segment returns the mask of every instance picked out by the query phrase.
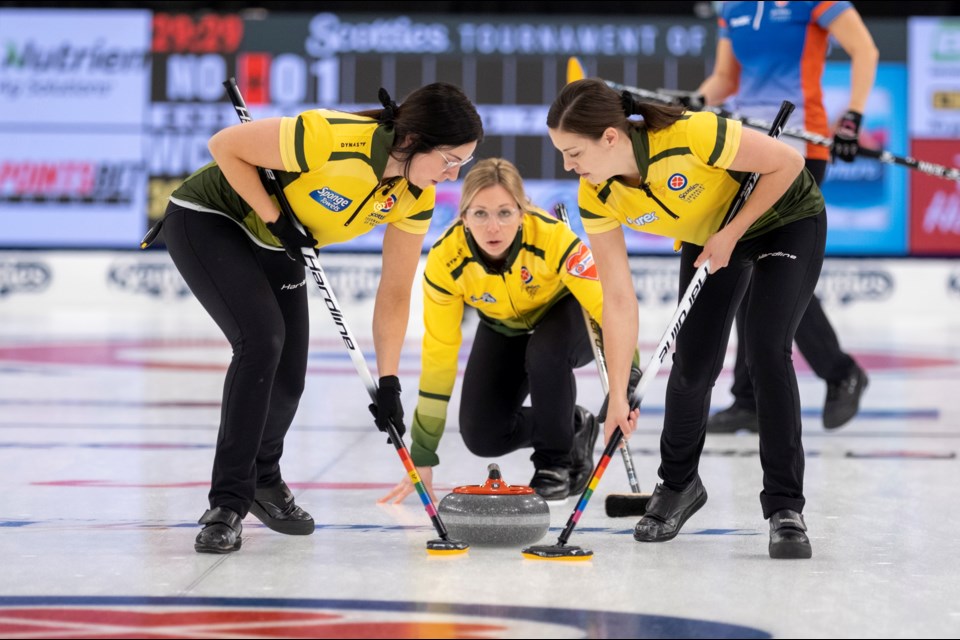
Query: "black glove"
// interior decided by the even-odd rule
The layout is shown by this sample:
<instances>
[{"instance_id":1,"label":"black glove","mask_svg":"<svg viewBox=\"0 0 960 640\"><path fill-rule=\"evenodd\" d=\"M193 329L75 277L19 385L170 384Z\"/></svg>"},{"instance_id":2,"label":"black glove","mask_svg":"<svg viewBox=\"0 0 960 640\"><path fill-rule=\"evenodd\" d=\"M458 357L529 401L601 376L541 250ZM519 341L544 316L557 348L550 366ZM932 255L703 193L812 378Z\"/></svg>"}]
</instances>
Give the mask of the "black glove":
<instances>
[{"instance_id":1,"label":"black glove","mask_svg":"<svg viewBox=\"0 0 960 640\"><path fill-rule=\"evenodd\" d=\"M640 381L642 376L641 370L636 366L631 366L628 382L628 391L627 389L628 396L633 396Z\"/></svg>"},{"instance_id":2,"label":"black glove","mask_svg":"<svg viewBox=\"0 0 960 640\"><path fill-rule=\"evenodd\" d=\"M315 248L316 243L309 231L304 228L304 233L300 232L282 213L276 221L266 223L267 228L281 243L286 253L289 258L306 266L306 261L302 253L302 248Z\"/></svg>"},{"instance_id":3,"label":"black glove","mask_svg":"<svg viewBox=\"0 0 960 640\"><path fill-rule=\"evenodd\" d=\"M862 118L862 114L849 109L840 121L835 129L832 147L832 155L834 159L838 159L848 162L854 162L859 148L859 134Z\"/></svg>"},{"instance_id":4,"label":"black glove","mask_svg":"<svg viewBox=\"0 0 960 640\"><path fill-rule=\"evenodd\" d=\"M368 408L375 419L375 423L380 431L387 432L387 424L391 421L401 439L406 430L403 420L404 413L401 402L401 388L398 376L380 376L378 388L376 403L371 403ZM392 443L389 437L387 443Z\"/></svg>"},{"instance_id":5,"label":"black glove","mask_svg":"<svg viewBox=\"0 0 960 640\"><path fill-rule=\"evenodd\" d=\"M675 98L680 105L690 110L699 111L705 107L705 99L704 94L692 92L684 95L677 95Z\"/></svg>"}]
</instances>

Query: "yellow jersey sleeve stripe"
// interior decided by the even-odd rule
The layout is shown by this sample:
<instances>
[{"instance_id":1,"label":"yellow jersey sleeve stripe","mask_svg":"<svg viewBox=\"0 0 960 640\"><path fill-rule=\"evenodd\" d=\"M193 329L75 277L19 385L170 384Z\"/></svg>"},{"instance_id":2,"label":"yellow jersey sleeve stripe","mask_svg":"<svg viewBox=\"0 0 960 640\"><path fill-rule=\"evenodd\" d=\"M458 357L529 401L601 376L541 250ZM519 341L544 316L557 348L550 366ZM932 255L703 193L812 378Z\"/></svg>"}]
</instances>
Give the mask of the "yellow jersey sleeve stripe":
<instances>
[{"instance_id":1,"label":"yellow jersey sleeve stripe","mask_svg":"<svg viewBox=\"0 0 960 640\"><path fill-rule=\"evenodd\" d=\"M421 390L417 392L420 397L430 400L437 400L445 402L449 402L451 395L436 394Z\"/></svg>"},{"instance_id":2,"label":"yellow jersey sleeve stripe","mask_svg":"<svg viewBox=\"0 0 960 640\"><path fill-rule=\"evenodd\" d=\"M430 209L408 217L409 220L415 220L419 221L426 220L431 220L435 209Z\"/></svg>"},{"instance_id":3,"label":"yellow jersey sleeve stripe","mask_svg":"<svg viewBox=\"0 0 960 640\"><path fill-rule=\"evenodd\" d=\"M302 116L298 116L295 123L294 142L297 164L299 165L301 174L309 172L309 168L304 150L305 132L305 126Z\"/></svg>"},{"instance_id":4,"label":"yellow jersey sleeve stripe","mask_svg":"<svg viewBox=\"0 0 960 640\"><path fill-rule=\"evenodd\" d=\"M576 238L567 248L562 254L560 258L559 262L557 266L557 272L560 272L567 258L572 251L581 241L579 238Z\"/></svg>"},{"instance_id":5,"label":"yellow jersey sleeve stripe","mask_svg":"<svg viewBox=\"0 0 960 640\"><path fill-rule=\"evenodd\" d=\"M599 215L589 211L581 207L580 214L582 218L595 219L602 219L606 217L606 216Z\"/></svg>"},{"instance_id":6,"label":"yellow jersey sleeve stripe","mask_svg":"<svg viewBox=\"0 0 960 640\"><path fill-rule=\"evenodd\" d=\"M707 164L713 166L719 160L723 153L726 142L727 120L724 118L717 118L717 131L714 149L707 161Z\"/></svg>"},{"instance_id":7,"label":"yellow jersey sleeve stripe","mask_svg":"<svg viewBox=\"0 0 960 640\"><path fill-rule=\"evenodd\" d=\"M424 280L426 284L427 284L439 292L448 295L453 296L454 294L441 287L435 283L428 277L424 273Z\"/></svg>"}]
</instances>

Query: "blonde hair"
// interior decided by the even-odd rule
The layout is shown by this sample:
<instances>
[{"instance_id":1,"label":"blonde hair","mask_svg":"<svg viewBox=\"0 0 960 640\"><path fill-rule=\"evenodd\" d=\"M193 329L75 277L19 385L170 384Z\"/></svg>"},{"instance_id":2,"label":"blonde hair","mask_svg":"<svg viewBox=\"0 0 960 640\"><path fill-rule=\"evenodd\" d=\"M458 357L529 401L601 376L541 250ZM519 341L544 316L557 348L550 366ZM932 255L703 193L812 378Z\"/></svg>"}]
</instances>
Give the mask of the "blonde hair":
<instances>
[{"instance_id":1,"label":"blonde hair","mask_svg":"<svg viewBox=\"0 0 960 640\"><path fill-rule=\"evenodd\" d=\"M499 185L505 188L514 198L522 211L531 205L525 193L522 179L517 168L508 160L501 158L489 158L480 161L471 168L464 180L460 198L459 211L460 218L464 216L470 204L479 192L487 188Z\"/></svg>"}]
</instances>

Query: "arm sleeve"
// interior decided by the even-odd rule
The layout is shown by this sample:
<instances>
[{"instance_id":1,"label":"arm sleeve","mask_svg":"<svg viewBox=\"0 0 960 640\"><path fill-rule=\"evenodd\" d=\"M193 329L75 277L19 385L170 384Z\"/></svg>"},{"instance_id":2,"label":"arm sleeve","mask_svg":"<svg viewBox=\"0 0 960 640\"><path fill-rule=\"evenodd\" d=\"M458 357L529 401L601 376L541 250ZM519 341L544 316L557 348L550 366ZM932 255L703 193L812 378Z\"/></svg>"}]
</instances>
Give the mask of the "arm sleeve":
<instances>
[{"instance_id":1,"label":"arm sleeve","mask_svg":"<svg viewBox=\"0 0 960 640\"><path fill-rule=\"evenodd\" d=\"M739 148L742 131L742 123L707 112L700 112L690 115L690 122L687 132L687 144L694 156L707 165L723 169L727 169L734 159Z\"/></svg>"},{"instance_id":2,"label":"arm sleeve","mask_svg":"<svg viewBox=\"0 0 960 640\"><path fill-rule=\"evenodd\" d=\"M322 167L329 159L333 143L333 133L330 125L324 117L315 111L307 111L296 117L281 117L280 138L281 157L285 171L300 173L305 173Z\"/></svg>"},{"instance_id":3,"label":"arm sleeve","mask_svg":"<svg viewBox=\"0 0 960 640\"><path fill-rule=\"evenodd\" d=\"M581 179L578 195L578 205L583 226L585 231L590 234L601 233L612 230L620 226L620 222L608 214L605 204L598 198L596 187Z\"/></svg>"},{"instance_id":4,"label":"arm sleeve","mask_svg":"<svg viewBox=\"0 0 960 640\"><path fill-rule=\"evenodd\" d=\"M389 224L403 231L417 235L425 235L428 231L434 210L436 196L435 187L431 186L420 195L411 211L404 217Z\"/></svg>"},{"instance_id":5,"label":"arm sleeve","mask_svg":"<svg viewBox=\"0 0 960 640\"><path fill-rule=\"evenodd\" d=\"M830 24L842 13L848 9L853 8L853 5L847 1L825 1L817 3L812 15L818 26L824 29L828 29Z\"/></svg>"},{"instance_id":6,"label":"arm sleeve","mask_svg":"<svg viewBox=\"0 0 960 640\"><path fill-rule=\"evenodd\" d=\"M424 296L424 335L422 347L422 367L418 401L411 427L411 456L416 466L434 466L440 463L436 452L445 427L447 408L457 375L459 349L462 341L461 324L463 313L463 298L456 291L453 280L448 274L444 278L442 259L432 251L428 256L423 282Z\"/></svg>"}]
</instances>

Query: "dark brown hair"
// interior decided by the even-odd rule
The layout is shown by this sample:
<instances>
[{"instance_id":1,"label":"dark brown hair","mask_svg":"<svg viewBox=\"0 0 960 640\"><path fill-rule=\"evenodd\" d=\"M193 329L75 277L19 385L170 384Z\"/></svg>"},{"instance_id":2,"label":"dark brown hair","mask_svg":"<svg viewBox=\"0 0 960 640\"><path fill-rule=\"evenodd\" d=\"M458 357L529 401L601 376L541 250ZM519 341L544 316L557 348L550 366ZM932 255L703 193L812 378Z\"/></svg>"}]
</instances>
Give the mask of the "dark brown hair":
<instances>
[{"instance_id":1,"label":"dark brown hair","mask_svg":"<svg viewBox=\"0 0 960 640\"><path fill-rule=\"evenodd\" d=\"M553 102L548 112L546 125L551 129L557 129L595 139L601 139L604 130L612 126L629 134L631 128L643 126L651 130L657 130L672 125L684 112L684 108L638 101L627 93L619 94L598 78L586 78L567 84ZM629 115L639 115L643 117L642 123L630 120Z\"/></svg>"},{"instance_id":2,"label":"dark brown hair","mask_svg":"<svg viewBox=\"0 0 960 640\"><path fill-rule=\"evenodd\" d=\"M459 87L446 83L436 82L413 91L398 107L381 88L380 98L385 108L361 112L357 114L378 119L385 125L392 126L395 132L395 139L391 154L405 162L405 175L413 156L418 153L428 153L441 146L455 147L472 142L481 142L483 138L483 128L481 119L475 107Z\"/></svg>"}]
</instances>

